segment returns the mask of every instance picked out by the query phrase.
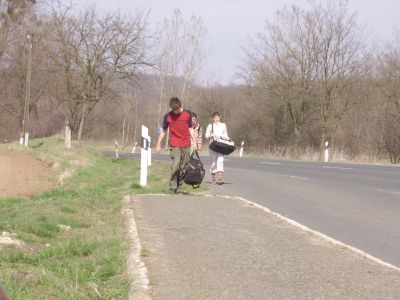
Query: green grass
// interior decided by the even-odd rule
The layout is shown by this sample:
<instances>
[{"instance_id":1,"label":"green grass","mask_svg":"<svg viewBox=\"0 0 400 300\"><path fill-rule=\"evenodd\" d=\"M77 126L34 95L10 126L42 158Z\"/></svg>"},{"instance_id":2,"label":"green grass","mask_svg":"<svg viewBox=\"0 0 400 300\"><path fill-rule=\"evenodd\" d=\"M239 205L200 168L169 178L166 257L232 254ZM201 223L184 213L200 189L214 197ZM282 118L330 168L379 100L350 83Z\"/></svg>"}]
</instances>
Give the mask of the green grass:
<instances>
[{"instance_id":1,"label":"green grass","mask_svg":"<svg viewBox=\"0 0 400 300\"><path fill-rule=\"evenodd\" d=\"M29 199L9 198L0 200L0 232L6 231L25 243L23 247L3 247L0 251L0 282L12 299L128 299L129 281L126 274L125 256L128 248L123 236L123 219L121 215L122 197L127 194L168 193L169 164L154 162L149 170L148 187L139 187L139 160L113 159L104 157L94 148L73 144L73 150L64 150L62 140L52 139L32 140L30 151L55 168L55 174L68 174L60 185L56 175L53 179L58 188ZM186 186L185 191L192 191L191 186ZM141 255L150 255L146 251Z\"/></svg>"},{"instance_id":2,"label":"green grass","mask_svg":"<svg viewBox=\"0 0 400 300\"><path fill-rule=\"evenodd\" d=\"M147 249L142 249L141 253L141 257L149 257L150 255L150 251L146 250Z\"/></svg>"}]
</instances>

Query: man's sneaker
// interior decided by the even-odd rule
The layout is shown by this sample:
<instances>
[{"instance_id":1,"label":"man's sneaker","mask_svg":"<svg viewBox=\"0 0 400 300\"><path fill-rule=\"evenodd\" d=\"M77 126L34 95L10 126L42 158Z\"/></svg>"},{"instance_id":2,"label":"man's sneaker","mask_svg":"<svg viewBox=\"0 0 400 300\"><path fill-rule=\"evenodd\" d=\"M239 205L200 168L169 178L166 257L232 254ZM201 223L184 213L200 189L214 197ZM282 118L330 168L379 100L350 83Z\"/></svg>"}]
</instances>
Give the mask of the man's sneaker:
<instances>
[{"instance_id":1,"label":"man's sneaker","mask_svg":"<svg viewBox=\"0 0 400 300\"><path fill-rule=\"evenodd\" d=\"M176 188L175 193L180 194L184 194L185 193L181 187L177 187L179 188Z\"/></svg>"}]
</instances>

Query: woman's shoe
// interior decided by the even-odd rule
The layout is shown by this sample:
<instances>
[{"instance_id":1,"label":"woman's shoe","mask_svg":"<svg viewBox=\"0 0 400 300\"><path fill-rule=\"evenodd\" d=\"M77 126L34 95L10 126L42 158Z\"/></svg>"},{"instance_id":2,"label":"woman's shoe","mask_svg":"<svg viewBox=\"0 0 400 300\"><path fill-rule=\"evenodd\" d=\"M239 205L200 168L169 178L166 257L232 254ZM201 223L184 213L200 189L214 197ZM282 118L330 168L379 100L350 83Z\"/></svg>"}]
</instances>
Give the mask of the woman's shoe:
<instances>
[{"instance_id":1,"label":"woman's shoe","mask_svg":"<svg viewBox=\"0 0 400 300\"><path fill-rule=\"evenodd\" d=\"M217 183L217 177L215 173L213 174L212 172L211 176L212 180L213 183Z\"/></svg>"},{"instance_id":2,"label":"woman's shoe","mask_svg":"<svg viewBox=\"0 0 400 300\"><path fill-rule=\"evenodd\" d=\"M217 172L216 181L217 184L220 185L224 184L224 172Z\"/></svg>"}]
</instances>

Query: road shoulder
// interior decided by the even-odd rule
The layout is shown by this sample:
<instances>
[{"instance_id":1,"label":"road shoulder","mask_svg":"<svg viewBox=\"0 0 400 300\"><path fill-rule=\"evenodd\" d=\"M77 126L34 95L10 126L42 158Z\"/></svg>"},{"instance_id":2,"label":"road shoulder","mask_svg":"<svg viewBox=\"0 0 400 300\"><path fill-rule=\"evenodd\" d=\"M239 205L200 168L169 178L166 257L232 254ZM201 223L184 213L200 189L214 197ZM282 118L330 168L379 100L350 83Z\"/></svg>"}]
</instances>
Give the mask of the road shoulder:
<instances>
[{"instance_id":1,"label":"road shoulder","mask_svg":"<svg viewBox=\"0 0 400 300\"><path fill-rule=\"evenodd\" d=\"M230 299L244 298L249 299L283 298L288 299L396 299L400 292L400 272L363 256L340 244L336 244L312 232L296 226L274 214L243 199L218 196L158 195L134 196L126 201L126 207L133 211L141 246L140 260L143 261L148 271L149 284L148 295L162 299L203 299L207 298Z\"/></svg>"}]
</instances>

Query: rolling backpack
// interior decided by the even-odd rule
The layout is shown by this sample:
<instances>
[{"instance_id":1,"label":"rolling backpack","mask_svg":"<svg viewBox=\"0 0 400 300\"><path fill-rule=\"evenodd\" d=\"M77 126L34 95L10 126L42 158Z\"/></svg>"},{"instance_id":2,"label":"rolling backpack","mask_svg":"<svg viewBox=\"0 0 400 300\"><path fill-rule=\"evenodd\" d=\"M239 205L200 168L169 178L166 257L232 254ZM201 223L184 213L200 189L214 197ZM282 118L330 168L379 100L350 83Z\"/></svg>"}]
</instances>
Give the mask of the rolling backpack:
<instances>
[{"instance_id":1,"label":"rolling backpack","mask_svg":"<svg viewBox=\"0 0 400 300\"><path fill-rule=\"evenodd\" d=\"M185 175L184 182L189 185L192 185L193 188L198 188L202 182L205 174L205 172L204 168L197 151L193 151L193 153L189 161L186 166L186 171Z\"/></svg>"}]
</instances>

